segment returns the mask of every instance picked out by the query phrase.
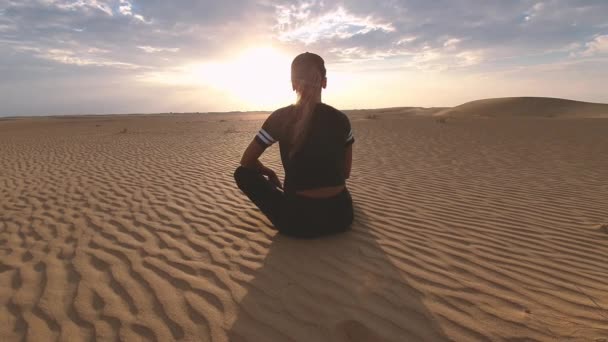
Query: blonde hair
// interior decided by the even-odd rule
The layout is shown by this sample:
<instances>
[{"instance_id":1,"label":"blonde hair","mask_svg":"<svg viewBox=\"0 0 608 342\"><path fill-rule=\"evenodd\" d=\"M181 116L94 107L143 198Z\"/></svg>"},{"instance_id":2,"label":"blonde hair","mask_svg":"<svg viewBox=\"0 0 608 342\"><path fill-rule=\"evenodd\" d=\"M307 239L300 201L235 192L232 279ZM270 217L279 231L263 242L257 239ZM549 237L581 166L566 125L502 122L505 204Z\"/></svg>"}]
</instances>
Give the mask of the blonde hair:
<instances>
[{"instance_id":1,"label":"blonde hair","mask_svg":"<svg viewBox=\"0 0 608 342\"><path fill-rule=\"evenodd\" d=\"M297 56L292 63L292 83L297 93L298 98L294 106L295 114L295 122L293 126L292 137L292 144L289 154L291 158L302 146L307 135L312 117L316 106L319 101L322 87L326 72L323 59L318 55L307 52Z\"/></svg>"}]
</instances>

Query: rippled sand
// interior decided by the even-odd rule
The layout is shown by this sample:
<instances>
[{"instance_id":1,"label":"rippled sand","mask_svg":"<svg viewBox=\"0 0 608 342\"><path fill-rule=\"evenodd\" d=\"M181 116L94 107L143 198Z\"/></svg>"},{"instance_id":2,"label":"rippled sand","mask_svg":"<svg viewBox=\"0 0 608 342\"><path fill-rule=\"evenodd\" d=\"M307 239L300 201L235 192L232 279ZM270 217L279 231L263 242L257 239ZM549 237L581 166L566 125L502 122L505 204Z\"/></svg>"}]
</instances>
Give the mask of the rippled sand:
<instances>
[{"instance_id":1,"label":"rippled sand","mask_svg":"<svg viewBox=\"0 0 608 342\"><path fill-rule=\"evenodd\" d=\"M306 242L276 235L266 220L233 184L232 174L242 152L261 124L264 114L122 116L1 120L0 129L0 341L103 340L282 341L491 341L563 340L598 341L608 338L608 225L608 185L608 119L486 119L454 118L440 124L434 118L389 114L370 115L370 111L351 114L356 139L353 172L349 184L357 209L352 233ZM279 169L278 148L273 146L263 160Z\"/></svg>"}]
</instances>

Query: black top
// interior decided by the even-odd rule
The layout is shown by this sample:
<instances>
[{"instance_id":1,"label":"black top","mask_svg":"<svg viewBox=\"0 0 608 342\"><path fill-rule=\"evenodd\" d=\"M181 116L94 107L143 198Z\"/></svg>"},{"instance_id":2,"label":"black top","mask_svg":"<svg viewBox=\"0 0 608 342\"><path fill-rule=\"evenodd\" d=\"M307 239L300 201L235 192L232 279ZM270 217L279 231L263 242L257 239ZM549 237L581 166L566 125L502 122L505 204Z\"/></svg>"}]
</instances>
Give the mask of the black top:
<instances>
[{"instance_id":1,"label":"black top","mask_svg":"<svg viewBox=\"0 0 608 342\"><path fill-rule=\"evenodd\" d=\"M291 144L293 137L293 129L295 122L295 110L293 105L276 110L267 118L255 139L259 143L265 148L278 141L283 165L285 172L285 182L284 186L286 193L322 187L345 185L345 159L346 149L354 140L349 119L344 113L326 104L320 103L315 106L306 135L300 148L290 158Z\"/></svg>"}]
</instances>

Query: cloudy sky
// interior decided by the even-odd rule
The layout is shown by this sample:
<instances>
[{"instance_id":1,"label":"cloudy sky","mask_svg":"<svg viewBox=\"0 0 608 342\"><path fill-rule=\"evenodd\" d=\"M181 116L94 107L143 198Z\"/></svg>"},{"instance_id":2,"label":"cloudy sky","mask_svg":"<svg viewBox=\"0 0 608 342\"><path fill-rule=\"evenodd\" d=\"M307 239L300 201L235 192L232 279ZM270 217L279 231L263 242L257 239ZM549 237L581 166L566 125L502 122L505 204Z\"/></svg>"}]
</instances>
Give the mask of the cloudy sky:
<instances>
[{"instance_id":1,"label":"cloudy sky","mask_svg":"<svg viewBox=\"0 0 608 342\"><path fill-rule=\"evenodd\" d=\"M523 95L561 97L596 102L608 102L608 0L555 0L539 1L517 0L390 0L316 1L224 0L220 1L184 0L0 0L0 116L17 115L253 110L269 110L292 102L294 98L289 82L289 63L296 54L305 51L317 52L326 59L328 70L328 88L324 96L326 102L343 109L400 106L449 106L480 98Z\"/></svg>"}]
</instances>

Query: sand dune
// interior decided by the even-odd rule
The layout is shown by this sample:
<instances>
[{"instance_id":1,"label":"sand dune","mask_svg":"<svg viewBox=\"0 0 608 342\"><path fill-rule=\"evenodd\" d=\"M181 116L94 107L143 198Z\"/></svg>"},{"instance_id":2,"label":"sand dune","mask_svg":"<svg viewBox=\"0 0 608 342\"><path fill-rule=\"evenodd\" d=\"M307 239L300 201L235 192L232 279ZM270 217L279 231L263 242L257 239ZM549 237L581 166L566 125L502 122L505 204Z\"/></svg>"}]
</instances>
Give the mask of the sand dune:
<instances>
[{"instance_id":1,"label":"sand dune","mask_svg":"<svg viewBox=\"0 0 608 342\"><path fill-rule=\"evenodd\" d=\"M557 117L580 118L608 118L608 104L590 103L556 98L534 97L509 97L505 98L498 98L479 100L466 103L452 108L448 108L438 112L434 115L461 116L474 116L497 117L517 116L534 117Z\"/></svg>"},{"instance_id":2,"label":"sand dune","mask_svg":"<svg viewBox=\"0 0 608 342\"><path fill-rule=\"evenodd\" d=\"M265 114L119 116L2 120L0 124L0 341L86 341L92 338L102 341L407 341L603 341L608 338L608 181L608 134L608 120L525 120L456 120L440 126L432 117L382 114L369 121L366 113L352 113L356 138L353 174L349 184L357 210L352 232L324 239L303 241L277 236L266 220L233 184L232 173L243 149L257 131ZM274 146L263 161L278 169L279 155Z\"/></svg>"}]
</instances>

